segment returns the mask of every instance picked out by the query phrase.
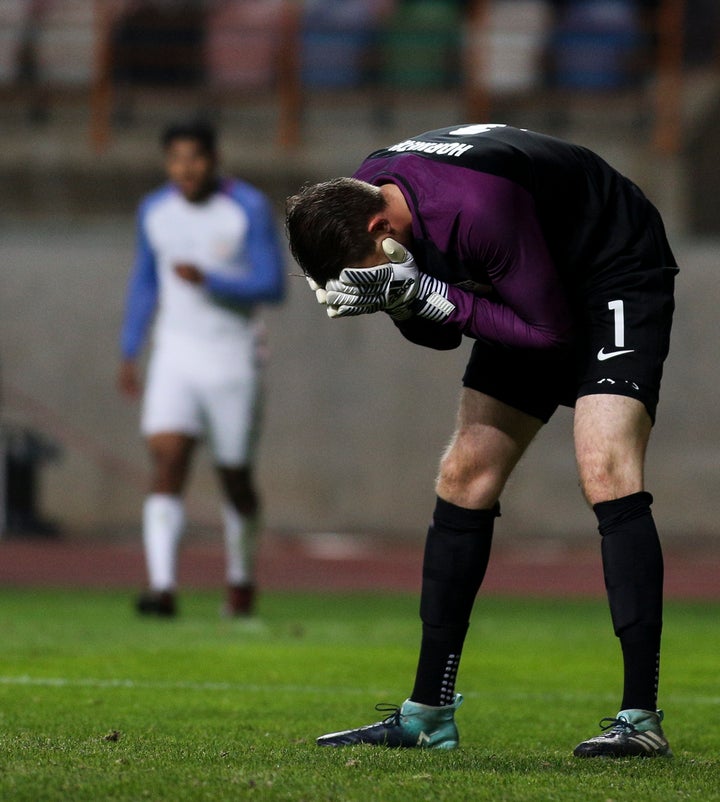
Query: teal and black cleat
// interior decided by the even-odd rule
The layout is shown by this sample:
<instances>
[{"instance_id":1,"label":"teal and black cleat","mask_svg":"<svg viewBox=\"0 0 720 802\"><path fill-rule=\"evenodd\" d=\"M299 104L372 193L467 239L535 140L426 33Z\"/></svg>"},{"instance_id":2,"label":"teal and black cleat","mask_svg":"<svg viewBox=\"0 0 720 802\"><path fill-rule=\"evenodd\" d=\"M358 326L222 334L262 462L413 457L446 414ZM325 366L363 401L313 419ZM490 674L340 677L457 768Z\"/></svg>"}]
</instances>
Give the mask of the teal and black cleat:
<instances>
[{"instance_id":1,"label":"teal and black cleat","mask_svg":"<svg viewBox=\"0 0 720 802\"><path fill-rule=\"evenodd\" d=\"M455 712L462 702L463 698L460 694L456 694L452 705L439 707L429 706L407 700L400 706L378 704L375 709L389 714L382 721L362 727L324 735L317 739L317 745L335 747L368 744L397 748L455 749L458 745L459 738L454 719Z\"/></svg>"},{"instance_id":2,"label":"teal and black cleat","mask_svg":"<svg viewBox=\"0 0 720 802\"><path fill-rule=\"evenodd\" d=\"M661 726L664 712L636 709L628 709L619 712L615 718L606 718L601 720L600 725L604 732L581 743L575 748L573 754L578 757L607 757L611 758L628 757L672 757L672 752Z\"/></svg>"}]
</instances>

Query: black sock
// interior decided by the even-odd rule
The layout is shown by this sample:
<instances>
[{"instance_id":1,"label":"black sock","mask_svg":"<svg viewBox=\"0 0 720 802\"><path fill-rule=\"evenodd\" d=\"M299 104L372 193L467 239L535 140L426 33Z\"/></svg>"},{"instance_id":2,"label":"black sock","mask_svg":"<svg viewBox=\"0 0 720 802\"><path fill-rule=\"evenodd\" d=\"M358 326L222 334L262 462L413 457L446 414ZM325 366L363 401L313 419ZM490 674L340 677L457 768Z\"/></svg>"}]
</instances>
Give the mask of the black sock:
<instances>
[{"instance_id":1,"label":"black sock","mask_svg":"<svg viewBox=\"0 0 720 802\"><path fill-rule=\"evenodd\" d=\"M461 508L438 497L432 523L429 528L425 548L420 613L423 624L421 647L414 688L410 698L419 703L436 706L450 705L453 701L456 675L473 604L487 567L491 548L494 520L499 514L499 504L488 510L473 510Z\"/></svg>"},{"instance_id":2,"label":"black sock","mask_svg":"<svg viewBox=\"0 0 720 802\"><path fill-rule=\"evenodd\" d=\"M648 710L656 710L662 623L663 591L663 562L662 551L650 508L653 498L648 492L640 492L618 499L596 504L593 508L597 516L602 537L602 556L605 582L614 630L621 643L624 666L624 688L621 709L638 708Z\"/></svg>"}]
</instances>

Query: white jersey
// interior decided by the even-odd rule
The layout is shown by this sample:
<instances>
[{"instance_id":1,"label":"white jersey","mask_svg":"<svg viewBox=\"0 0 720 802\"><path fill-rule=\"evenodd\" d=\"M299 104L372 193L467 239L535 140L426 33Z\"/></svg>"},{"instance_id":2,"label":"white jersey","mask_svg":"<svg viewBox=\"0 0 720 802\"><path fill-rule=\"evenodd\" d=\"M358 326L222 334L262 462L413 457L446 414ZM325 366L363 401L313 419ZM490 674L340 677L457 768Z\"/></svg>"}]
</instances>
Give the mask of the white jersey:
<instances>
[{"instance_id":1,"label":"white jersey","mask_svg":"<svg viewBox=\"0 0 720 802\"><path fill-rule=\"evenodd\" d=\"M194 343L195 348L239 347L254 338L253 312L257 302L275 302L281 299L283 290L282 258L269 205L259 191L239 181L225 181L209 198L200 203L192 203L170 185L148 196L140 207L135 267L129 288L122 342L123 356L134 357L139 352L150 320L155 312L154 341L159 345L167 342ZM174 273L177 264L193 264L206 275L203 285L189 284Z\"/></svg>"},{"instance_id":2,"label":"white jersey","mask_svg":"<svg viewBox=\"0 0 720 802\"><path fill-rule=\"evenodd\" d=\"M211 344L229 338L235 341L247 339L251 332L249 321L253 308L251 304L229 304L220 302L201 287L184 281L175 274L174 267L179 264L191 264L203 271L232 278L246 274L249 268L244 248L248 225L247 213L227 196L216 194L202 204L191 203L178 193L174 193L163 203L157 204L146 213L145 222L147 238L155 254L159 286L159 304L154 329L156 343L172 337L189 338L199 344Z\"/></svg>"}]
</instances>

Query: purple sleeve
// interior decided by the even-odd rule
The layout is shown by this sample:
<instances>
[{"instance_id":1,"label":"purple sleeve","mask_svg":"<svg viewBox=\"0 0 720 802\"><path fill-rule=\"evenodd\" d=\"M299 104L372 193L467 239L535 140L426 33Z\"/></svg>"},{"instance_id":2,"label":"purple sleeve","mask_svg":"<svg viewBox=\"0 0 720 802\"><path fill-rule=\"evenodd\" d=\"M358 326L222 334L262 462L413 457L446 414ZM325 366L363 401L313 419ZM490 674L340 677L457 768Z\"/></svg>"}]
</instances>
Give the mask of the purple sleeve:
<instances>
[{"instance_id":1,"label":"purple sleeve","mask_svg":"<svg viewBox=\"0 0 720 802\"><path fill-rule=\"evenodd\" d=\"M536 213L534 200L525 189L506 179L483 174L483 186L477 195L480 199L470 212L463 208L458 234L461 257L470 265L477 264L488 278L494 291L490 296L475 295L452 285L449 289L449 299L457 307L445 324L458 328L467 336L478 339L485 339L515 348L548 349L566 346L571 341L572 321L565 290L546 244Z\"/></svg>"},{"instance_id":2,"label":"purple sleeve","mask_svg":"<svg viewBox=\"0 0 720 802\"><path fill-rule=\"evenodd\" d=\"M455 305L455 309L444 325L458 328L466 335L475 339L485 339L512 347L528 349L547 349L566 346L570 341L571 325L563 317L553 321L552 310L541 309L530 321L524 319L511 307L487 297L477 296L469 292L450 286L448 293L449 300Z\"/></svg>"},{"instance_id":3,"label":"purple sleeve","mask_svg":"<svg viewBox=\"0 0 720 802\"><path fill-rule=\"evenodd\" d=\"M466 276L480 284L492 285L492 292L486 296L473 294L453 285L453 276L443 276L450 284L449 297L457 309L443 325L475 339L485 339L515 348L548 349L566 346L571 339L572 319L564 289L541 229L533 197L524 187L508 178L454 164L439 163L410 154L401 154L388 161L366 160L354 176L375 184L394 180L404 193L413 216L413 237L431 242L436 249L464 266ZM433 346L433 331L422 329L422 344ZM418 342L419 330L407 339Z\"/></svg>"}]
</instances>

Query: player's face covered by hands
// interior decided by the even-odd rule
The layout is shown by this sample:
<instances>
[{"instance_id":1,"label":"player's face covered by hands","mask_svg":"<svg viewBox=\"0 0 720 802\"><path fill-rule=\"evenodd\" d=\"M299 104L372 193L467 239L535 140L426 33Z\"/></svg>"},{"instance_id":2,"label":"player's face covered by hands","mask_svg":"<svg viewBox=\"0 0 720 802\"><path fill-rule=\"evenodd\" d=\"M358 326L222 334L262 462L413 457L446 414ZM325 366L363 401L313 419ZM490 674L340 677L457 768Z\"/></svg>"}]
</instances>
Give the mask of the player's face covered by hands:
<instances>
[{"instance_id":1,"label":"player's face covered by hands","mask_svg":"<svg viewBox=\"0 0 720 802\"><path fill-rule=\"evenodd\" d=\"M328 316L332 318L352 316L385 311L397 320L411 316L409 305L418 293L419 271L412 256L403 245L390 238L386 238L380 243L388 263L364 267L349 267L342 270L338 278L329 280L324 289L308 278L308 282L315 293L318 302L326 306Z\"/></svg>"}]
</instances>

